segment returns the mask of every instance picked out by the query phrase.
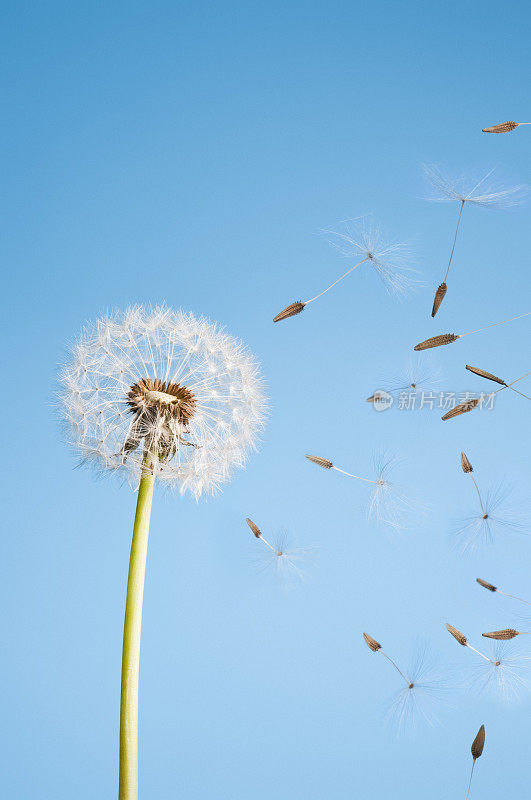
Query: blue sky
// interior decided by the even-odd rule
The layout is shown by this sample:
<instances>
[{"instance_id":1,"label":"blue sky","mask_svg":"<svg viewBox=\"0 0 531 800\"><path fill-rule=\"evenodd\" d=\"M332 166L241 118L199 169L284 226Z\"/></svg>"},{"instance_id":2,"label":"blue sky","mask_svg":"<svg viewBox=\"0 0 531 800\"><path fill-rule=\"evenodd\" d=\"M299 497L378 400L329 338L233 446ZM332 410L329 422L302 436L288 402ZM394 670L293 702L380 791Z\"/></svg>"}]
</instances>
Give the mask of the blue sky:
<instances>
[{"instance_id":1,"label":"blue sky","mask_svg":"<svg viewBox=\"0 0 531 800\"><path fill-rule=\"evenodd\" d=\"M447 620L478 641L481 631L515 625L516 603L476 587L478 575L528 598L530 541L511 532L473 556L460 557L450 543L454 521L474 508L473 486L459 468L459 452L466 450L485 489L503 479L528 487L528 400L503 391L493 412L473 413L444 424L436 411L374 411L365 401L387 372L403 372L415 343L437 333L466 331L528 310L529 203L508 211L466 208L448 295L435 321L429 316L433 293L444 272L457 212L455 205L429 203L420 164L432 160L452 174L496 169L501 182L531 184L528 127L500 137L481 134L482 127L509 119L531 121L524 88L529 84L528 36L530 12L519 3L433 3L354 3L5 3L2 10L3 168L4 354L5 468L1 576L4 699L0 755L4 796L12 798L89 798L115 795L122 625L134 495L111 480L94 481L61 442L54 406L55 381L66 343L87 319L132 302L165 303L210 316L246 341L263 365L273 410L261 450L218 498L197 504L160 493L155 497L144 603L140 699L141 797L236 800L252 796L311 800L357 796L444 799L464 795L471 761L469 747L481 723L488 729L485 754L477 765L472 795L526 797L529 694L512 707L456 686L437 726L397 741L384 722L386 701L401 684L389 664L366 648L360 633L367 629L403 665L415 637L423 636L437 654L439 668L455 687L473 657L443 630ZM318 231L343 219L371 212L391 238L409 240L425 285L401 304L388 298L375 275L356 273L299 317L274 326L271 319L285 304L322 289L347 267ZM367 523L364 486L306 463L303 453L316 452L362 475L379 447L403 457L398 478L425 506L401 539ZM455 392L485 388L463 368L469 362L512 379L528 370L528 321L522 320L426 354L441 370L441 386ZM301 547L312 547L305 583L286 583L255 569L259 547L244 523L251 515L268 535L286 529Z\"/></svg>"}]
</instances>

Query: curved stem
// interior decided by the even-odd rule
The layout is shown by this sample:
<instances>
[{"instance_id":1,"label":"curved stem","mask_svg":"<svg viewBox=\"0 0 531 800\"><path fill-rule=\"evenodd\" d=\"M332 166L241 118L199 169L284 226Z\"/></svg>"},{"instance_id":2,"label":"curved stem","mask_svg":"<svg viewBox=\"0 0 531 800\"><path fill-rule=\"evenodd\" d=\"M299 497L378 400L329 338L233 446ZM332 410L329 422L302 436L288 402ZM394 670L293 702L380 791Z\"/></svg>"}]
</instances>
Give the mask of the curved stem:
<instances>
[{"instance_id":1,"label":"curved stem","mask_svg":"<svg viewBox=\"0 0 531 800\"><path fill-rule=\"evenodd\" d=\"M375 484L379 482L374 480L369 479L349 473L335 466L331 467L337 471L347 476L355 478L363 481L368 482Z\"/></svg>"},{"instance_id":2,"label":"curved stem","mask_svg":"<svg viewBox=\"0 0 531 800\"><path fill-rule=\"evenodd\" d=\"M349 274L358 266L368 260L368 256L356 264L335 281L323 291L311 299L304 302L304 306L312 302L322 296L342 280Z\"/></svg>"},{"instance_id":3,"label":"curved stem","mask_svg":"<svg viewBox=\"0 0 531 800\"><path fill-rule=\"evenodd\" d=\"M513 595L509 594L506 593L498 589L496 591L501 594L505 596L510 598L515 599L526 604L531 605L531 603L528 601Z\"/></svg>"},{"instance_id":4,"label":"curved stem","mask_svg":"<svg viewBox=\"0 0 531 800\"><path fill-rule=\"evenodd\" d=\"M471 331L463 334L459 334L459 338L470 335L474 333L482 331L492 327L510 322L527 316L531 314L531 312L527 312L527 313L508 319L482 327L482 328Z\"/></svg>"},{"instance_id":5,"label":"curved stem","mask_svg":"<svg viewBox=\"0 0 531 800\"><path fill-rule=\"evenodd\" d=\"M469 795L470 791L471 783L476 759L474 759L470 775L467 794L465 800L468 800Z\"/></svg>"},{"instance_id":6,"label":"curved stem","mask_svg":"<svg viewBox=\"0 0 531 800\"><path fill-rule=\"evenodd\" d=\"M458 218L457 226L455 232L452 250L451 251L448 267L443 282L445 283L448 276L449 271L451 264L454 252L461 219L463 209L465 204L465 200L461 200L461 206Z\"/></svg>"},{"instance_id":7,"label":"curved stem","mask_svg":"<svg viewBox=\"0 0 531 800\"><path fill-rule=\"evenodd\" d=\"M409 688L411 682L398 667L394 661L382 650L380 648L380 651L384 656L394 667L399 673L406 682Z\"/></svg>"},{"instance_id":8,"label":"curved stem","mask_svg":"<svg viewBox=\"0 0 531 800\"><path fill-rule=\"evenodd\" d=\"M121 685L120 726L119 783L119 800L137 800L138 796L138 688L142 609L149 526L154 484L154 475L152 471L150 458L146 455L138 492L129 566L124 626Z\"/></svg>"},{"instance_id":9,"label":"curved stem","mask_svg":"<svg viewBox=\"0 0 531 800\"><path fill-rule=\"evenodd\" d=\"M477 492L482 512L484 514L486 513L485 508L484 508L481 496L478 486L474 477L470 471L470 476L472 479Z\"/></svg>"}]
</instances>

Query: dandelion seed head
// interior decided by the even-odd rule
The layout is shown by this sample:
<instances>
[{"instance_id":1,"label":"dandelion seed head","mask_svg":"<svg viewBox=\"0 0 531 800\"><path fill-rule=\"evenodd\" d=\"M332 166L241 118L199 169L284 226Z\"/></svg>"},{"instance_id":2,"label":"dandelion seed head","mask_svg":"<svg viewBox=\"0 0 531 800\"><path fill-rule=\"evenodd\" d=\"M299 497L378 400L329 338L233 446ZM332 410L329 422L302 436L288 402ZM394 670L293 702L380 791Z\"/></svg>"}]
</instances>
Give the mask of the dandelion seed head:
<instances>
[{"instance_id":1,"label":"dandelion seed head","mask_svg":"<svg viewBox=\"0 0 531 800\"><path fill-rule=\"evenodd\" d=\"M446 679L438 668L436 657L423 640L417 640L414 645L410 667L405 673L406 683L391 700L387 709L386 721L397 736L413 734L422 722L435 726L438 722L438 709L447 704L446 697L450 687Z\"/></svg>"},{"instance_id":2,"label":"dandelion seed head","mask_svg":"<svg viewBox=\"0 0 531 800\"><path fill-rule=\"evenodd\" d=\"M374 484L370 494L368 508L368 520L373 520L378 524L386 525L398 531L408 527L408 517L418 509L413 501L405 495L401 487L391 480L395 467L399 464L400 460L381 451L377 451L373 457L373 466Z\"/></svg>"},{"instance_id":3,"label":"dandelion seed head","mask_svg":"<svg viewBox=\"0 0 531 800\"><path fill-rule=\"evenodd\" d=\"M383 283L388 293L393 296L402 296L415 289L419 283L416 271L410 265L411 256L409 247L407 243L390 243L385 241L379 228L367 217L348 219L339 224L338 230L323 230L329 237L328 242L337 249L343 257L358 260L366 259L374 269Z\"/></svg>"},{"instance_id":4,"label":"dandelion seed head","mask_svg":"<svg viewBox=\"0 0 531 800\"><path fill-rule=\"evenodd\" d=\"M299 580L305 580L306 576L304 566L308 561L312 548L308 547L299 547L292 536L286 530L282 530L270 540L262 535L260 538L265 546L260 557L257 562L258 571L275 573L281 579L295 578Z\"/></svg>"},{"instance_id":5,"label":"dandelion seed head","mask_svg":"<svg viewBox=\"0 0 531 800\"><path fill-rule=\"evenodd\" d=\"M531 663L531 657L524 655L517 649L512 641L502 641L498 640L492 642L491 661L477 658L465 683L479 694L487 693L506 702L517 701L529 688L528 674Z\"/></svg>"},{"instance_id":6,"label":"dandelion seed head","mask_svg":"<svg viewBox=\"0 0 531 800\"><path fill-rule=\"evenodd\" d=\"M137 487L146 455L161 484L198 496L205 492L212 492L229 479L233 468L244 466L249 450L254 447L265 420L266 404L258 364L242 343L208 320L161 306L150 309L134 306L86 325L72 346L68 362L61 371L59 403L68 440L84 462L91 463L101 471L115 472Z\"/></svg>"},{"instance_id":7,"label":"dandelion seed head","mask_svg":"<svg viewBox=\"0 0 531 800\"><path fill-rule=\"evenodd\" d=\"M381 386L390 394L395 396L401 392L434 392L439 388L440 368L429 364L425 360L418 357L414 357L409 359L400 372L390 372L383 376L381 380Z\"/></svg>"},{"instance_id":8,"label":"dandelion seed head","mask_svg":"<svg viewBox=\"0 0 531 800\"><path fill-rule=\"evenodd\" d=\"M509 532L526 533L525 522L522 518L523 503L516 498L516 491L514 486L506 483L502 483L482 496L483 508L460 522L453 535L458 549L462 554L475 552L485 545L491 544L503 534Z\"/></svg>"},{"instance_id":9,"label":"dandelion seed head","mask_svg":"<svg viewBox=\"0 0 531 800\"><path fill-rule=\"evenodd\" d=\"M457 201L483 207L503 208L517 205L523 202L524 186L520 185L513 187L505 188L493 179L494 170L490 171L479 180L475 180L465 176L451 179L444 175L435 164L425 164L423 170L426 178L432 187L436 195L433 199L437 201Z\"/></svg>"}]
</instances>

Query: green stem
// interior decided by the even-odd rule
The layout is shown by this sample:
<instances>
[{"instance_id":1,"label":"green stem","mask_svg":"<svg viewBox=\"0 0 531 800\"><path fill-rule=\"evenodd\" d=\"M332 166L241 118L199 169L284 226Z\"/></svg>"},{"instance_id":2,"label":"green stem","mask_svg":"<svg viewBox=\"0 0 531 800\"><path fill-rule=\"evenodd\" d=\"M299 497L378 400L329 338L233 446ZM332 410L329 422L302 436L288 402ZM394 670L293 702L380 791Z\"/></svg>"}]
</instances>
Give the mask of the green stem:
<instances>
[{"instance_id":1,"label":"green stem","mask_svg":"<svg viewBox=\"0 0 531 800\"><path fill-rule=\"evenodd\" d=\"M154 482L150 459L146 457L139 486L137 500L129 567L124 627L121 684L119 788L119 800L137 800L138 796L138 685L143 593L149 528Z\"/></svg>"}]
</instances>

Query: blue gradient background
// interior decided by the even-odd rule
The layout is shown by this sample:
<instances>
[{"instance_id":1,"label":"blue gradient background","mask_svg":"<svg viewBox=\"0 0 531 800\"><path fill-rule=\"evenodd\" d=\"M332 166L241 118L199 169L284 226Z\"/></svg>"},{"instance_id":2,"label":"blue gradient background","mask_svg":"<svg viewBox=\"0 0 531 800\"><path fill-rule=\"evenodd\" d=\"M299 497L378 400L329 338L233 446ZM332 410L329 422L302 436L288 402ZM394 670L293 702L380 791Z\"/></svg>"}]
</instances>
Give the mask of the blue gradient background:
<instances>
[{"instance_id":1,"label":"blue gradient background","mask_svg":"<svg viewBox=\"0 0 531 800\"><path fill-rule=\"evenodd\" d=\"M118 718L122 625L134 495L111 480L94 481L61 442L53 407L56 370L66 343L87 319L131 302L166 303L206 314L246 341L263 364L273 409L262 449L217 499L198 503L158 494L154 506L145 595L141 669L140 796L154 798L319 800L351 797L444 798L465 796L472 740L481 722L487 728L486 752L477 766L471 797L528 797L529 699L510 707L457 690L439 726L398 742L384 724L385 702L401 684L388 665L364 646L360 631L369 630L402 665L417 634L431 642L444 672L473 662L443 629L450 620L477 641L481 631L513 624L517 604L476 587L477 575L528 597L530 542L511 533L473 557L459 558L449 541L453 519L474 507L473 487L459 469L459 451L466 450L484 488L504 477L529 485L528 403L503 391L494 412L475 413L444 424L437 412L375 412L365 401L387 371L404 369L414 343L436 333L467 330L529 310L529 204L505 212L466 208L448 296L434 323L428 314L447 259L458 207L428 203L419 164L430 159L452 173L485 171L494 166L505 183L530 183L530 129L489 137L480 128L509 119L529 121L529 11L519 3L484 2L433 4L372 2L212 3L7 3L2 4L4 349L2 372L4 499L0 591L2 610L2 796L12 798L116 797ZM401 304L388 299L375 275L357 273L299 317L276 326L270 320L287 302L321 289L345 267L318 229L372 211L392 238L411 239L426 286ZM400 540L366 524L364 487L306 463L303 454L314 451L362 474L381 445L407 458L401 476L429 509ZM433 352L446 388L456 391L490 388L463 369L467 361L514 379L528 369L528 322L523 320ZM301 545L314 547L306 583L285 585L254 567L260 548L244 523L248 514L271 536L285 527Z\"/></svg>"}]
</instances>

